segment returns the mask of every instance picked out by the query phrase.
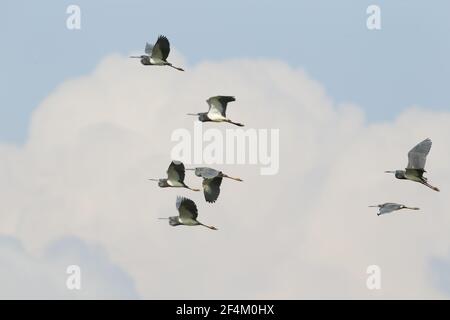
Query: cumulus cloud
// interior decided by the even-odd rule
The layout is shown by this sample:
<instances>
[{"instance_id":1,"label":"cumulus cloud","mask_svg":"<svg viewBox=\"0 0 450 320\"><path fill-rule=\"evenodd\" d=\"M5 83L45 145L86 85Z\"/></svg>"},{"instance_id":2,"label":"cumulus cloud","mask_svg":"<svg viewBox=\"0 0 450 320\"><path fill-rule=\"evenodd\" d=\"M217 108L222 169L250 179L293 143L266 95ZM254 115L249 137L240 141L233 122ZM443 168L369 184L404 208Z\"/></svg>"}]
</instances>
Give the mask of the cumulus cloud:
<instances>
[{"instance_id":1,"label":"cumulus cloud","mask_svg":"<svg viewBox=\"0 0 450 320\"><path fill-rule=\"evenodd\" d=\"M47 247L43 255L38 256L28 253L17 238L1 236L0 241L0 299L134 299L138 298L132 279L119 268L111 263L103 249L94 245L89 245L75 237L66 237L53 242ZM81 287L77 290L69 290L66 284L73 272L68 272L68 266L78 266Z\"/></svg>"},{"instance_id":2,"label":"cumulus cloud","mask_svg":"<svg viewBox=\"0 0 450 320\"><path fill-rule=\"evenodd\" d=\"M445 271L433 266L432 259L445 259L449 251L449 203L450 178L448 138L450 134L450 112L432 112L423 107L412 107L392 122L367 124L361 109L351 104L334 102L319 83L300 70L273 60L233 60L202 63L191 67L184 73L164 68L144 67L122 56L114 55L104 58L91 75L65 82L40 104L33 115L27 143L22 147L0 145L0 191L2 195L0 234L19 238L28 252L39 254L50 243L69 234L103 247L113 263L126 272L134 281L139 295L144 298L399 298L442 298L449 292L436 285L436 275ZM213 205L205 203L202 194L184 190L160 189L146 178L164 176L174 143L170 141L171 133L178 128L193 130L193 118L184 114L206 110L205 98L219 94L234 95L238 99L228 109L229 116L246 124L247 128L280 129L279 174L271 176L261 176L258 167L250 165L223 165L220 169L243 178L245 182L224 181L219 201ZM382 171L405 167L407 150L426 137L432 138L434 144L427 164L430 181L441 188L441 193L434 192L418 184L396 180ZM198 204L200 220L220 227L216 233L202 228L171 227L155 218L176 214L175 195L188 196ZM421 207L420 213L403 213L378 217L367 205L393 201ZM366 288L366 267L374 263L382 269L382 291L371 291ZM202 181L188 173L186 182L194 187L200 186ZM205 128L231 128L227 125L205 124ZM182 58L175 56L174 63Z\"/></svg>"}]
</instances>

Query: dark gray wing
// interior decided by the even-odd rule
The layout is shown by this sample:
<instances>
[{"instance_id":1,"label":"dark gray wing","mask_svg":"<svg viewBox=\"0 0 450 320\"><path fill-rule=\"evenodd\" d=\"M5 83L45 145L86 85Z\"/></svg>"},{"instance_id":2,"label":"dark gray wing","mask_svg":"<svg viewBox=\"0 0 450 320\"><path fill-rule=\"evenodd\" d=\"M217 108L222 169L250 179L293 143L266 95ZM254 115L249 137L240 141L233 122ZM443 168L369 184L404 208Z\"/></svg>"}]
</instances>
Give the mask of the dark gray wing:
<instances>
[{"instance_id":1,"label":"dark gray wing","mask_svg":"<svg viewBox=\"0 0 450 320\"><path fill-rule=\"evenodd\" d=\"M191 200L190 199L178 196L177 198L176 205L177 209L179 213L179 217L182 219L196 219L198 215L198 211L195 203Z\"/></svg>"},{"instance_id":2,"label":"dark gray wing","mask_svg":"<svg viewBox=\"0 0 450 320\"><path fill-rule=\"evenodd\" d=\"M183 162L173 160L169 166L168 171L167 169L168 180L177 181L183 182L185 178L185 168Z\"/></svg>"},{"instance_id":3,"label":"dark gray wing","mask_svg":"<svg viewBox=\"0 0 450 320\"><path fill-rule=\"evenodd\" d=\"M222 177L214 177L216 178L209 179L205 178L203 181L203 187L205 200L210 203L214 203L217 199L220 193L220 186L222 181Z\"/></svg>"},{"instance_id":4,"label":"dark gray wing","mask_svg":"<svg viewBox=\"0 0 450 320\"><path fill-rule=\"evenodd\" d=\"M160 35L157 40L157 41L153 47L152 51L151 56L156 59L160 59L166 61L167 58L170 52L170 44L168 39L164 36Z\"/></svg>"},{"instance_id":5,"label":"dark gray wing","mask_svg":"<svg viewBox=\"0 0 450 320\"><path fill-rule=\"evenodd\" d=\"M392 203L384 203L380 208L379 213L381 214L388 213L401 209L401 205L400 204Z\"/></svg>"},{"instance_id":6,"label":"dark gray wing","mask_svg":"<svg viewBox=\"0 0 450 320\"><path fill-rule=\"evenodd\" d=\"M146 43L145 49L145 53L150 56L152 55L153 45L152 45L148 43Z\"/></svg>"},{"instance_id":7,"label":"dark gray wing","mask_svg":"<svg viewBox=\"0 0 450 320\"><path fill-rule=\"evenodd\" d=\"M216 177L219 175L219 171L216 170L212 168L204 167L199 167L195 169L195 175L201 177L211 179Z\"/></svg>"},{"instance_id":8,"label":"dark gray wing","mask_svg":"<svg viewBox=\"0 0 450 320\"><path fill-rule=\"evenodd\" d=\"M226 116L226 112L227 104L236 100L235 97L231 96L213 96L215 97L210 97L207 101L209 108L208 113L216 113L220 114L225 117Z\"/></svg>"},{"instance_id":9,"label":"dark gray wing","mask_svg":"<svg viewBox=\"0 0 450 320\"><path fill-rule=\"evenodd\" d=\"M414 148L409 151L408 156L408 162L407 169L415 169L424 170L426 162L426 158L430 151L432 145L432 141L429 139L425 139L425 140L416 145Z\"/></svg>"}]
</instances>

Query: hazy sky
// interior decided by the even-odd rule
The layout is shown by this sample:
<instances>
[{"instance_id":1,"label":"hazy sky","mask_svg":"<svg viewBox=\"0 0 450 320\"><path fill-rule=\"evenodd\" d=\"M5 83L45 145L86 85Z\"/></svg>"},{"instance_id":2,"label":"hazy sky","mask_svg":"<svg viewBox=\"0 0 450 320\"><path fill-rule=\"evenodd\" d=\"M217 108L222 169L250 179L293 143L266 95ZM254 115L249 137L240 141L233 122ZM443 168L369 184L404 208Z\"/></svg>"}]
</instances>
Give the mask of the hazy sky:
<instances>
[{"instance_id":1,"label":"hazy sky","mask_svg":"<svg viewBox=\"0 0 450 320\"><path fill-rule=\"evenodd\" d=\"M334 99L361 104L369 121L390 120L411 105L419 105L438 110L444 110L450 97L447 84L450 67L450 44L447 40L450 32L450 22L447 18L450 3L446 0L429 2L417 0L373 1L265 1L166 1L162 4L150 1L20 1L3 1L0 23L0 35L3 49L0 53L0 127L0 142L23 143L26 136L31 114L47 95L64 80L91 72L100 59L111 52L126 54L133 50L140 50L146 41L154 41L158 34L167 34L176 49L183 53L188 68L202 61L213 61L236 58L260 58L279 59L294 67L301 67L322 84ZM369 31L366 27L366 7L374 2L382 8L382 31ZM65 27L66 9L69 4L78 4L82 11L82 29L72 32Z\"/></svg>"},{"instance_id":2,"label":"hazy sky","mask_svg":"<svg viewBox=\"0 0 450 320\"><path fill-rule=\"evenodd\" d=\"M382 31L368 31L366 25L367 1L292 1L164 2L164 7L152 5L152 1L77 1L81 9L81 31L66 30L66 6L75 2L52 2L10 1L3 4L0 32L3 40L0 109L0 298L183 298L187 299L362 298L449 298L450 288L450 214L450 168L450 110L448 85L450 46L447 41L450 22L446 18L450 4L444 1L381 1ZM245 182L224 181L218 202L207 205L202 194L186 190L160 189L146 178L164 176L174 144L170 139L174 130L183 128L192 132L194 119L185 113L206 110L205 99L214 94L234 94L237 99L228 110L228 115L249 129L279 129L279 173L264 177L255 165L214 165L231 175L243 178ZM404 168L408 149L429 136L434 143L426 165L430 182L443 190L438 193L416 183L400 181L382 171ZM142 51L146 41L153 42L159 33L167 35L173 44L170 60L186 69L186 73L167 68L144 67L127 55ZM156 218L176 215L175 200L178 194L196 201L202 222L220 227L218 232L200 228L172 227ZM397 202L420 207L421 211L379 216L371 205L384 202ZM66 290L66 266L78 264L82 271L82 291ZM367 266L375 264L382 269L382 290L367 290ZM202 180L187 172L187 185L200 188ZM215 128L222 132L230 126L206 123L205 128Z\"/></svg>"}]
</instances>

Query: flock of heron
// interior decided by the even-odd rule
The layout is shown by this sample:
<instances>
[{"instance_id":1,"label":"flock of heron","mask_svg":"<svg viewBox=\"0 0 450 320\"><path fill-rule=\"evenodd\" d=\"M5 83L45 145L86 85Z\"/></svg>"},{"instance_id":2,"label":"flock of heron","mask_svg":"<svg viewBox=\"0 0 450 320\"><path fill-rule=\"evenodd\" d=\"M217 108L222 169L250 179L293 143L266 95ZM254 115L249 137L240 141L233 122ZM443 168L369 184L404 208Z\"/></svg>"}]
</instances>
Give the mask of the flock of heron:
<instances>
[{"instance_id":1,"label":"flock of heron","mask_svg":"<svg viewBox=\"0 0 450 320\"><path fill-rule=\"evenodd\" d=\"M426 159L431 149L432 143L431 139L428 138L418 144L408 152L408 163L405 169L406 170L384 171L387 173L393 173L397 179L408 180L420 183L430 188L435 191L440 191L437 187L433 186L428 183L428 179L424 176L425 170ZM416 210L420 209L416 207L409 207L403 204L391 203L385 203L369 207L379 207L378 215L386 214L403 209Z\"/></svg>"},{"instance_id":2,"label":"flock of heron","mask_svg":"<svg viewBox=\"0 0 450 320\"><path fill-rule=\"evenodd\" d=\"M179 161L172 161L167 170L167 178L155 179L149 179L153 181L158 181L158 186L162 188L170 187L177 188L186 188L196 192L201 190L189 187L184 182L186 170L194 170L195 175L203 179L202 186L205 199L208 203L213 203L217 200L220 193L220 188L223 178L227 178L239 181L243 181L241 179L232 177L212 168L202 167L186 169L183 163ZM408 180L420 183L438 192L439 189L429 184L427 178L424 176L426 159L432 146L432 142L428 137L409 151L408 156L408 163L405 170L386 171L386 173L393 173L397 179ZM131 58L138 58L143 65L168 66L180 71L184 71L184 69L175 66L171 63L167 61L170 51L170 44L168 39L164 36L159 36L155 44L153 45L146 43L144 55L136 56L131 56ZM239 126L244 126L243 124L230 120L226 115L227 104L236 100L234 96L215 96L205 100L209 106L208 112L194 113L187 114L197 116L199 121L204 122L225 122ZM168 219L171 226L185 225L186 226L203 226L212 230L217 230L216 227L203 224L197 220L198 212L196 204L190 199L178 196L176 202L176 207L178 211L179 215L161 219ZM419 208L396 203L385 203L369 207L379 207L378 215L386 214L403 209L415 210L419 210Z\"/></svg>"},{"instance_id":3,"label":"flock of heron","mask_svg":"<svg viewBox=\"0 0 450 320\"><path fill-rule=\"evenodd\" d=\"M173 188L185 188L194 191L200 191L200 189L191 188L185 184L185 170L194 170L195 175L203 179L202 185L205 200L209 203L213 203L217 200L220 193L220 188L223 178L227 178L237 181L243 181L242 179L229 176L222 172L212 168L204 167L191 168L186 169L182 162L173 160L170 164L167 170L167 178L153 179L149 180L158 182L158 186L162 188L172 187ZM146 42L145 51L146 55L136 56L132 56L129 58L139 58L141 63L144 65L168 66L180 71L185 70L175 66L167 61L170 51L170 44L168 39L164 36L159 36L154 46ZM236 100L234 96L213 96L206 100L209 107L208 112L194 113L187 114L197 116L200 122L226 122L241 127L245 125L232 121L226 115L227 104ZM178 196L176 202L176 207L178 211L179 215L161 219L168 219L171 226L185 225L186 226L203 226L212 230L217 230L217 227L206 225L197 220L198 210L195 202L190 199Z\"/></svg>"}]
</instances>

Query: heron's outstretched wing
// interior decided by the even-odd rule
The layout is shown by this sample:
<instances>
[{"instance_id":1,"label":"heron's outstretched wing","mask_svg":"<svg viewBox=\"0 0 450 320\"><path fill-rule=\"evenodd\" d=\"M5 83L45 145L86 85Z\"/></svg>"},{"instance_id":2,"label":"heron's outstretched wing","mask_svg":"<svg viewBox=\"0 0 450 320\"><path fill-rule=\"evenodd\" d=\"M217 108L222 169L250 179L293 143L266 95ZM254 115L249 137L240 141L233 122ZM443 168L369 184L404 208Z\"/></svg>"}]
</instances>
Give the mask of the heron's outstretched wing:
<instances>
[{"instance_id":1,"label":"heron's outstretched wing","mask_svg":"<svg viewBox=\"0 0 450 320\"><path fill-rule=\"evenodd\" d=\"M214 203L217 199L220 193L220 186L222 181L222 177L217 177L210 179L204 178L203 182L204 196L206 201L210 203Z\"/></svg>"},{"instance_id":2,"label":"heron's outstretched wing","mask_svg":"<svg viewBox=\"0 0 450 320\"><path fill-rule=\"evenodd\" d=\"M216 170L212 168L204 167L198 167L197 169L196 167L195 174L200 177L210 179L217 177L219 175L219 171Z\"/></svg>"},{"instance_id":3,"label":"heron's outstretched wing","mask_svg":"<svg viewBox=\"0 0 450 320\"><path fill-rule=\"evenodd\" d=\"M145 49L145 53L150 56L152 55L153 45L152 45L148 43L146 43Z\"/></svg>"},{"instance_id":4,"label":"heron's outstretched wing","mask_svg":"<svg viewBox=\"0 0 450 320\"><path fill-rule=\"evenodd\" d=\"M227 104L236 100L235 97L231 96L213 96L215 97L210 97L207 101L207 102L209 106L208 114L219 114L223 116L224 117L226 117L226 112Z\"/></svg>"},{"instance_id":5,"label":"heron's outstretched wing","mask_svg":"<svg viewBox=\"0 0 450 320\"><path fill-rule=\"evenodd\" d=\"M183 182L185 177L185 168L183 162L173 160L169 166L168 171L167 169L168 180L177 181Z\"/></svg>"},{"instance_id":6,"label":"heron's outstretched wing","mask_svg":"<svg viewBox=\"0 0 450 320\"><path fill-rule=\"evenodd\" d=\"M196 219L198 215L198 211L195 203L191 200L190 199L178 196L177 198L176 205L177 209L179 213L179 217L182 219Z\"/></svg>"},{"instance_id":7,"label":"heron's outstretched wing","mask_svg":"<svg viewBox=\"0 0 450 320\"><path fill-rule=\"evenodd\" d=\"M164 36L160 35L157 40L157 41L153 47L151 55L153 59L159 59L165 61L166 61L167 58L170 52L170 44L168 39Z\"/></svg>"},{"instance_id":8,"label":"heron's outstretched wing","mask_svg":"<svg viewBox=\"0 0 450 320\"><path fill-rule=\"evenodd\" d=\"M414 148L409 151L408 156L408 162L407 169L415 169L424 170L424 169L426 162L426 158L430 151L432 145L432 141L429 139L425 139L425 140L416 145Z\"/></svg>"},{"instance_id":9,"label":"heron's outstretched wing","mask_svg":"<svg viewBox=\"0 0 450 320\"><path fill-rule=\"evenodd\" d=\"M379 212L380 214L389 213L400 209L401 207L401 205L394 203L384 203L380 208Z\"/></svg>"}]
</instances>

